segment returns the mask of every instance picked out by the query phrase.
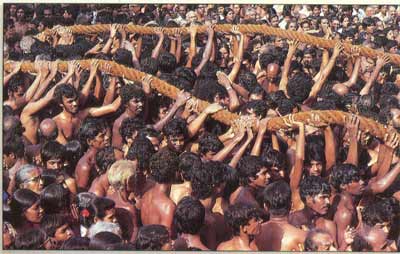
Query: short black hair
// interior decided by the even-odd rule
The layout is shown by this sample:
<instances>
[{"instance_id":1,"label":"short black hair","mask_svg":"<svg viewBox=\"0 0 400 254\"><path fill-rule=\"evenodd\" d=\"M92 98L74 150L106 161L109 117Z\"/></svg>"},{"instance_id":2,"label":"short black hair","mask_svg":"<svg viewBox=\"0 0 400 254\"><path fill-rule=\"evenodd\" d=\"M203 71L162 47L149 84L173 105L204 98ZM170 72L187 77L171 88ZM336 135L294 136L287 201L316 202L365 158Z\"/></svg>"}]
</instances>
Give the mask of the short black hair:
<instances>
[{"instance_id":1,"label":"short black hair","mask_svg":"<svg viewBox=\"0 0 400 254\"><path fill-rule=\"evenodd\" d=\"M68 223L67 220L67 219L64 215L60 214L46 214L41 221L40 226L41 229L46 232L46 234L50 237L54 237L57 229L58 228Z\"/></svg>"},{"instance_id":2,"label":"short black hair","mask_svg":"<svg viewBox=\"0 0 400 254\"><path fill-rule=\"evenodd\" d=\"M179 164L178 168L182 175L184 181L185 180L190 181L192 178L192 173L201 170L202 164L202 162L200 158L197 154L190 152L183 152L179 157Z\"/></svg>"},{"instance_id":3,"label":"short black hair","mask_svg":"<svg viewBox=\"0 0 400 254\"><path fill-rule=\"evenodd\" d=\"M275 60L275 56L270 53L262 53L259 57L260 66L262 69L266 69L269 64L274 62Z\"/></svg>"},{"instance_id":4,"label":"short black hair","mask_svg":"<svg viewBox=\"0 0 400 254\"><path fill-rule=\"evenodd\" d=\"M367 203L365 207L363 208L361 212L362 216L362 221L369 226L373 227L375 225L379 223L382 223L387 222L392 223L395 216L395 213L393 205L389 198L374 198L374 199Z\"/></svg>"},{"instance_id":5,"label":"short black hair","mask_svg":"<svg viewBox=\"0 0 400 254\"><path fill-rule=\"evenodd\" d=\"M201 155L205 155L208 151L215 152L215 153L221 150L224 146L222 142L220 141L216 135L208 134L209 135L205 135L199 139L199 151Z\"/></svg>"},{"instance_id":6,"label":"short black hair","mask_svg":"<svg viewBox=\"0 0 400 254\"><path fill-rule=\"evenodd\" d=\"M306 199L309 195L309 197L313 197L319 194L326 194L330 195L331 191L329 183L326 180L319 176L307 176L301 181L300 186L300 196L303 203L306 203Z\"/></svg>"},{"instance_id":7,"label":"short black hair","mask_svg":"<svg viewBox=\"0 0 400 254\"><path fill-rule=\"evenodd\" d=\"M137 160L138 162L138 170L144 171L149 169L149 162L152 155L156 153L156 152L153 145L150 141L150 140L145 137L140 136L135 139L135 140L129 149L127 154L126 159L131 160Z\"/></svg>"},{"instance_id":8,"label":"short black hair","mask_svg":"<svg viewBox=\"0 0 400 254\"><path fill-rule=\"evenodd\" d=\"M224 218L227 224L231 227L233 231L233 235L238 236L240 233L240 227L248 225L250 220L254 218L258 220L259 219L261 215L259 210L255 207L248 204L238 203L228 207L227 211L224 214Z\"/></svg>"},{"instance_id":9,"label":"short black hair","mask_svg":"<svg viewBox=\"0 0 400 254\"><path fill-rule=\"evenodd\" d=\"M17 157L15 158L23 158L25 153L25 146L23 142L22 138L15 136L14 137L10 137L12 138L6 141L8 142L3 143L3 154L8 155L13 154Z\"/></svg>"},{"instance_id":10,"label":"short black hair","mask_svg":"<svg viewBox=\"0 0 400 254\"><path fill-rule=\"evenodd\" d=\"M158 60L151 57L146 57L148 58L143 58L140 63L141 69L142 71L147 73L153 75L157 74L158 70Z\"/></svg>"},{"instance_id":11,"label":"short black hair","mask_svg":"<svg viewBox=\"0 0 400 254\"><path fill-rule=\"evenodd\" d=\"M113 60L119 64L120 64L124 65L128 67L133 67L132 57L132 53L126 49L118 48L115 53L113 59Z\"/></svg>"},{"instance_id":12,"label":"short black hair","mask_svg":"<svg viewBox=\"0 0 400 254\"><path fill-rule=\"evenodd\" d=\"M168 230L165 226L161 225L151 224L153 225L145 225L139 229L135 244L136 248L136 250L146 250L157 251L161 250L162 246L167 243L170 239Z\"/></svg>"},{"instance_id":13,"label":"short black hair","mask_svg":"<svg viewBox=\"0 0 400 254\"><path fill-rule=\"evenodd\" d=\"M114 150L114 148L109 146L107 147L105 147L99 150L96 154L95 161L96 159L96 164L99 170L99 172L98 172L100 175L105 173L111 166L116 160Z\"/></svg>"},{"instance_id":14,"label":"short black hair","mask_svg":"<svg viewBox=\"0 0 400 254\"><path fill-rule=\"evenodd\" d=\"M177 65L176 57L170 53L168 52L163 52L159 54L158 60L159 68L160 72L165 73L171 73L176 69Z\"/></svg>"},{"instance_id":15,"label":"short black hair","mask_svg":"<svg viewBox=\"0 0 400 254\"><path fill-rule=\"evenodd\" d=\"M55 87L54 96L54 100L58 103L56 104L61 104L63 103L62 98L65 97L70 99L73 98L78 98L79 93L78 92L72 85L63 83L65 84L60 84L56 89Z\"/></svg>"},{"instance_id":16,"label":"short black hair","mask_svg":"<svg viewBox=\"0 0 400 254\"><path fill-rule=\"evenodd\" d=\"M186 233L194 235L199 233L200 230L204 223L205 217L205 209L203 205L202 205L200 201L190 196L187 196L180 200L176 207L174 214L174 224L178 233Z\"/></svg>"},{"instance_id":17,"label":"short black hair","mask_svg":"<svg viewBox=\"0 0 400 254\"><path fill-rule=\"evenodd\" d=\"M245 186L247 186L250 182L250 178L256 178L257 174L264 165L261 158L257 156L247 155L245 156L244 156L240 159L238 164L237 169L239 180L240 185Z\"/></svg>"},{"instance_id":18,"label":"short black hair","mask_svg":"<svg viewBox=\"0 0 400 254\"><path fill-rule=\"evenodd\" d=\"M351 164L337 164L333 166L331 175L330 182L336 190L341 191L341 185L349 184L350 183L354 181L359 181L361 177L360 174L359 169L355 166Z\"/></svg>"},{"instance_id":19,"label":"short black hair","mask_svg":"<svg viewBox=\"0 0 400 254\"><path fill-rule=\"evenodd\" d=\"M86 147L86 148L89 146L88 141L94 140L96 136L100 133L106 129L106 124L104 120L100 118L86 118L80 127L79 132L79 139L82 145Z\"/></svg>"},{"instance_id":20,"label":"short black hair","mask_svg":"<svg viewBox=\"0 0 400 254\"><path fill-rule=\"evenodd\" d=\"M307 75L303 73L298 73L293 76L293 77L289 79L287 87L288 94L291 99L295 102L297 103L301 103L308 98L313 84L313 80Z\"/></svg>"},{"instance_id":21,"label":"short black hair","mask_svg":"<svg viewBox=\"0 0 400 254\"><path fill-rule=\"evenodd\" d=\"M89 248L90 239L87 237L80 237L76 236L70 238L64 242L63 243L60 249L63 250L88 250Z\"/></svg>"},{"instance_id":22,"label":"short black hair","mask_svg":"<svg viewBox=\"0 0 400 254\"><path fill-rule=\"evenodd\" d=\"M143 101L144 101L145 95L142 89L140 89L141 85L139 82L134 82L133 84L125 85L120 89L121 105L127 105L131 99L135 98L140 100Z\"/></svg>"},{"instance_id":23,"label":"short black hair","mask_svg":"<svg viewBox=\"0 0 400 254\"><path fill-rule=\"evenodd\" d=\"M115 202L111 199L103 197L95 197L91 202L90 207L89 205L89 210L92 210L94 214L94 216L100 219L102 219L107 215L106 212L108 210L115 208Z\"/></svg>"},{"instance_id":24,"label":"short black hair","mask_svg":"<svg viewBox=\"0 0 400 254\"><path fill-rule=\"evenodd\" d=\"M159 183L171 183L175 178L176 170L178 169L179 161L178 156L173 152L168 149L164 149L159 151L152 156L150 160L150 172L155 181Z\"/></svg>"},{"instance_id":25,"label":"short black hair","mask_svg":"<svg viewBox=\"0 0 400 254\"><path fill-rule=\"evenodd\" d=\"M263 200L269 211L271 215L283 216L288 214L290 210L291 206L291 191L290 187L288 183L282 180L277 181L272 183L266 186L263 192Z\"/></svg>"},{"instance_id":26,"label":"short black hair","mask_svg":"<svg viewBox=\"0 0 400 254\"><path fill-rule=\"evenodd\" d=\"M46 214L54 214L59 213L64 210L69 208L70 198L70 192L65 188L64 188L62 184L54 183L49 185L43 189L40 195L40 204L41 206L44 210Z\"/></svg>"},{"instance_id":27,"label":"short black hair","mask_svg":"<svg viewBox=\"0 0 400 254\"><path fill-rule=\"evenodd\" d=\"M175 118L170 121L164 126L163 131L164 135L168 137L171 136L176 136L183 135L186 139L188 135L187 125L186 121L181 118Z\"/></svg>"},{"instance_id":28,"label":"short black hair","mask_svg":"<svg viewBox=\"0 0 400 254\"><path fill-rule=\"evenodd\" d=\"M41 147L40 153L42 162L45 167L47 162L48 161L54 159L59 159L63 160L64 158L64 146L59 143L56 141L49 141L42 146Z\"/></svg>"},{"instance_id":29,"label":"short black hair","mask_svg":"<svg viewBox=\"0 0 400 254\"><path fill-rule=\"evenodd\" d=\"M255 88L259 86L258 81L257 83L257 78L255 74L251 72L245 72L241 74L240 74L238 78L238 81L240 85L244 87L247 91L253 91Z\"/></svg>"},{"instance_id":30,"label":"short black hair","mask_svg":"<svg viewBox=\"0 0 400 254\"><path fill-rule=\"evenodd\" d=\"M269 109L267 105L266 101L262 100L254 100L248 102L241 107L241 110L242 114L248 114L247 111L248 110L252 109L255 115L258 117L264 118L266 116L267 112Z\"/></svg>"},{"instance_id":31,"label":"short black hair","mask_svg":"<svg viewBox=\"0 0 400 254\"><path fill-rule=\"evenodd\" d=\"M134 133L139 131L140 129L144 128L144 125L143 120L140 119L135 117L131 117L123 120L119 129L119 132L122 138L124 144L125 142L126 144L126 139L131 138Z\"/></svg>"},{"instance_id":32,"label":"short black hair","mask_svg":"<svg viewBox=\"0 0 400 254\"><path fill-rule=\"evenodd\" d=\"M45 249L43 245L47 238L46 234L43 230L39 229L31 229L21 234L17 234L14 245L16 249L24 250Z\"/></svg>"}]
</instances>

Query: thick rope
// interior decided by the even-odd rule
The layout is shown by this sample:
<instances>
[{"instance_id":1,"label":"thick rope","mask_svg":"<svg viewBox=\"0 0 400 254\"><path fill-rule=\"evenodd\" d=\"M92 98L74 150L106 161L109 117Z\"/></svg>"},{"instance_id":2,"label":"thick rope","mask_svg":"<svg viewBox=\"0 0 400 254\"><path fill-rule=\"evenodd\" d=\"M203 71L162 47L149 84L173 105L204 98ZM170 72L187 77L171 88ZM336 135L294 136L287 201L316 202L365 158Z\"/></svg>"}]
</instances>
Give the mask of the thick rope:
<instances>
[{"instance_id":1,"label":"thick rope","mask_svg":"<svg viewBox=\"0 0 400 254\"><path fill-rule=\"evenodd\" d=\"M293 40L297 40L304 43L314 45L323 48L332 48L336 45L336 40L331 40L325 39L299 32L287 30L271 27L267 25L238 25L240 31L244 33L256 33L273 36L277 36L283 38ZM109 31L111 25L107 24L100 24L96 25L78 25L66 27L68 29L73 33L78 34L95 34ZM155 34L155 27L147 27L129 24L125 26L128 33L150 34ZM360 55L372 58L377 58L378 56L383 54L383 52L366 47L357 45L360 49ZM233 25L227 24L221 24L215 26L214 30L217 32L230 32ZM389 54L391 62L400 65L400 55L396 54ZM176 28L163 28L164 34L173 35L176 33ZM350 54L352 46L356 46L349 43L343 43L344 51ZM197 30L199 34L206 32L206 26L199 26ZM189 33L189 27L179 27L183 34ZM52 30L46 30L45 33L49 34Z\"/></svg>"},{"instance_id":2,"label":"thick rope","mask_svg":"<svg viewBox=\"0 0 400 254\"><path fill-rule=\"evenodd\" d=\"M331 124L345 125L345 119L351 117L351 113L333 110L325 110L323 111L310 111L293 114L295 120L301 121L307 123L312 120L312 115L315 114L319 116L320 123ZM141 81L144 76L148 74L116 63L112 61L99 60L99 70L107 72L107 66L111 66L111 72L108 74L125 78L134 81ZM377 138L384 139L385 135L393 132L393 130L389 130L387 127L369 118L358 116L360 120L360 129L365 132L369 133ZM174 99L176 99L179 89L154 76L151 84L152 88L156 90L160 93ZM231 125L233 121L239 118L239 115L230 112L226 110L222 110L212 115L213 118L227 125ZM289 128L288 127L283 120L288 118L287 117L274 117L268 122L267 129L271 131L276 131ZM22 62L21 71L34 73L36 71L32 62ZM82 69L90 70L91 59L78 61ZM199 102L198 107L198 111L202 111L210 104L206 101L197 99ZM59 71L67 71L68 63L64 61L65 62L59 62ZM10 71L13 69L15 62L9 62L4 65L6 71Z\"/></svg>"}]
</instances>

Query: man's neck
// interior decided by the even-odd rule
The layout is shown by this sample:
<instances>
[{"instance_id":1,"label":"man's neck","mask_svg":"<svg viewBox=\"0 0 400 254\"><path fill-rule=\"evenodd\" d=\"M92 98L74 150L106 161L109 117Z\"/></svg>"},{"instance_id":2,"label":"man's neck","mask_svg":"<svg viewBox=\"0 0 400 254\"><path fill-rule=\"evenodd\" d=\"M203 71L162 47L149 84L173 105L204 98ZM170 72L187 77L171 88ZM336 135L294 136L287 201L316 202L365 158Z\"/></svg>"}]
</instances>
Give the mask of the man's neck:
<instances>
[{"instance_id":1,"label":"man's neck","mask_svg":"<svg viewBox=\"0 0 400 254\"><path fill-rule=\"evenodd\" d=\"M75 115L69 112L68 113L65 109L61 112L61 116L66 119L70 119L74 118Z\"/></svg>"},{"instance_id":2,"label":"man's neck","mask_svg":"<svg viewBox=\"0 0 400 254\"><path fill-rule=\"evenodd\" d=\"M306 216L307 220L311 221L321 216L316 212L307 206L305 206L305 208L303 210L303 214Z\"/></svg>"},{"instance_id":3,"label":"man's neck","mask_svg":"<svg viewBox=\"0 0 400 254\"><path fill-rule=\"evenodd\" d=\"M185 234L181 234L181 237L187 241L188 247L196 247L201 244L202 245L201 239L199 234L193 235L194 234L189 234L183 233Z\"/></svg>"},{"instance_id":4,"label":"man's neck","mask_svg":"<svg viewBox=\"0 0 400 254\"><path fill-rule=\"evenodd\" d=\"M127 108L126 109L124 113L125 116L130 117L134 117L138 114L137 113L132 111Z\"/></svg>"},{"instance_id":5,"label":"man's neck","mask_svg":"<svg viewBox=\"0 0 400 254\"><path fill-rule=\"evenodd\" d=\"M160 183L156 183L153 188L158 192L162 192L163 193L167 196L169 196L171 188L171 185L170 184Z\"/></svg>"},{"instance_id":6,"label":"man's neck","mask_svg":"<svg viewBox=\"0 0 400 254\"><path fill-rule=\"evenodd\" d=\"M280 223L283 222L288 222L288 215L279 216L277 215L272 215L271 213L269 221L274 222Z\"/></svg>"},{"instance_id":7,"label":"man's neck","mask_svg":"<svg viewBox=\"0 0 400 254\"><path fill-rule=\"evenodd\" d=\"M249 247L250 243L250 239L248 234L241 232L239 236L234 236L233 238L234 242L239 243L237 244L241 246L245 246Z\"/></svg>"}]
</instances>

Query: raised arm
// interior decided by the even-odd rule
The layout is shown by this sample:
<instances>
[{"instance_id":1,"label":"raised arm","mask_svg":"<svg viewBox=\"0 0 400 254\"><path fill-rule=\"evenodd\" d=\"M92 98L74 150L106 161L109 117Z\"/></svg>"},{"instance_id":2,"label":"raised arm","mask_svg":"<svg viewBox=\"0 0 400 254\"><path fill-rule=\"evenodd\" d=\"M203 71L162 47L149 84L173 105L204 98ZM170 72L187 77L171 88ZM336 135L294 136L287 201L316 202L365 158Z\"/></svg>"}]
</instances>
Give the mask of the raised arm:
<instances>
[{"instance_id":1,"label":"raised arm","mask_svg":"<svg viewBox=\"0 0 400 254\"><path fill-rule=\"evenodd\" d=\"M282 76L279 85L279 90L282 90L287 96L287 90L288 78L290 67L292 60L293 57L299 44L299 41L295 40L293 41L288 41L289 46L288 53L285 60L284 65L283 71L282 72Z\"/></svg>"},{"instance_id":2,"label":"raised arm","mask_svg":"<svg viewBox=\"0 0 400 254\"><path fill-rule=\"evenodd\" d=\"M269 120L269 118L265 118L261 120L259 124L259 127L256 139L251 152L251 155L255 156L259 156L261 154L261 150L262 142L264 138L264 136L267 130L267 124Z\"/></svg>"},{"instance_id":3,"label":"raised arm","mask_svg":"<svg viewBox=\"0 0 400 254\"><path fill-rule=\"evenodd\" d=\"M113 76L111 76L109 86L107 90L104 98L103 103L102 105L106 105L111 104L114 99L116 92L117 78Z\"/></svg>"},{"instance_id":4,"label":"raised arm","mask_svg":"<svg viewBox=\"0 0 400 254\"><path fill-rule=\"evenodd\" d=\"M296 193L299 193L299 188L302 177L305 152L305 126L303 122L301 122L295 121L292 115L291 116L290 114L289 119L286 123L289 127L298 127L299 132L296 139L296 149L295 162L292 170L290 176L290 185L293 195Z\"/></svg>"},{"instance_id":5,"label":"raised arm","mask_svg":"<svg viewBox=\"0 0 400 254\"><path fill-rule=\"evenodd\" d=\"M358 166L358 145L359 147L358 140L358 135L360 122L359 118L355 115L353 115L349 118L346 117L346 128L348 133L349 141L350 145L349 146L348 157L347 155L346 163L352 164L356 166Z\"/></svg>"},{"instance_id":6,"label":"raised arm","mask_svg":"<svg viewBox=\"0 0 400 254\"><path fill-rule=\"evenodd\" d=\"M240 36L240 40L238 48L237 54L235 57L235 61L231 71L228 76L230 80L235 81L235 80L240 69L240 68L242 61L244 50L244 39L245 35L244 35L239 31L239 27L235 25L235 26L232 27L232 33L236 36Z\"/></svg>"},{"instance_id":7,"label":"raised arm","mask_svg":"<svg viewBox=\"0 0 400 254\"><path fill-rule=\"evenodd\" d=\"M108 114L113 113L116 111L117 111L121 104L121 97L117 97L112 104L104 105L100 107L95 107L87 109L86 113L90 116L95 117L99 117Z\"/></svg>"},{"instance_id":8,"label":"raised arm","mask_svg":"<svg viewBox=\"0 0 400 254\"><path fill-rule=\"evenodd\" d=\"M382 54L384 55L379 55L376 62L376 65L373 72L372 72L371 76L366 84L360 92L360 95L367 95L369 92L374 82L378 76L381 69L384 65L390 62L390 56L386 54Z\"/></svg>"},{"instance_id":9,"label":"raised arm","mask_svg":"<svg viewBox=\"0 0 400 254\"><path fill-rule=\"evenodd\" d=\"M22 61L17 63L15 64L17 65L15 65L13 70L8 74L6 75L4 72L4 76L3 87L6 87L10 79L20 71L22 63Z\"/></svg>"},{"instance_id":10,"label":"raised arm","mask_svg":"<svg viewBox=\"0 0 400 254\"><path fill-rule=\"evenodd\" d=\"M237 95L235 90L232 87L232 82L229 78L224 72L220 71L217 72L218 83L222 85L226 89L229 96L229 110L232 112L236 110L240 105L239 99Z\"/></svg>"},{"instance_id":11,"label":"raised arm","mask_svg":"<svg viewBox=\"0 0 400 254\"><path fill-rule=\"evenodd\" d=\"M153 49L151 57L155 59L157 59L161 50L162 46L165 36L163 32L162 28L158 27L156 28L155 29L155 33L159 38L156 47Z\"/></svg>"},{"instance_id":12,"label":"raised arm","mask_svg":"<svg viewBox=\"0 0 400 254\"><path fill-rule=\"evenodd\" d=\"M153 128L158 131L161 131L165 125L166 124L172 119L176 112L179 108L186 104L187 100L189 100L190 96L190 94L181 90L183 91L180 91L176 100L172 107L164 118L160 119L157 123L153 125Z\"/></svg>"},{"instance_id":13,"label":"raised arm","mask_svg":"<svg viewBox=\"0 0 400 254\"><path fill-rule=\"evenodd\" d=\"M236 169L236 167L239 161L242 157L247 148L251 142L254 136L253 131L250 129L252 128L247 128L246 131L247 135L247 139L246 140L235 154L228 165Z\"/></svg>"},{"instance_id":14,"label":"raised arm","mask_svg":"<svg viewBox=\"0 0 400 254\"><path fill-rule=\"evenodd\" d=\"M214 103L209 105L198 115L199 116L195 119L189 124L188 129L189 137L192 137L196 135L196 134L200 129L202 125L207 118L207 116L215 113L223 109L222 106L217 103Z\"/></svg>"},{"instance_id":15,"label":"raised arm","mask_svg":"<svg viewBox=\"0 0 400 254\"><path fill-rule=\"evenodd\" d=\"M117 24L114 24L110 25L110 35L101 52L105 54L108 54L110 52L113 41L116 35L118 29L118 25Z\"/></svg>"},{"instance_id":16,"label":"raised arm","mask_svg":"<svg viewBox=\"0 0 400 254\"><path fill-rule=\"evenodd\" d=\"M176 50L175 55L177 63L178 64L180 63L182 52L182 31L179 29L178 28L175 34L176 42Z\"/></svg>"},{"instance_id":17,"label":"raised arm","mask_svg":"<svg viewBox=\"0 0 400 254\"><path fill-rule=\"evenodd\" d=\"M394 151L398 146L400 141L399 137L396 132L394 132L390 135L386 134L385 138L384 139L384 144L381 144L379 148L378 161L379 165L378 163L377 179L381 179L389 170L392 163L392 159ZM383 157L382 160L381 159L380 161L381 157Z\"/></svg>"},{"instance_id":18,"label":"raised arm","mask_svg":"<svg viewBox=\"0 0 400 254\"><path fill-rule=\"evenodd\" d=\"M89 96L93 83L95 77L98 69L99 64L99 60L97 59L93 59L90 64L90 73L88 79L82 89L80 93L79 101L79 105L85 105L86 101Z\"/></svg>"},{"instance_id":19,"label":"raised arm","mask_svg":"<svg viewBox=\"0 0 400 254\"><path fill-rule=\"evenodd\" d=\"M197 30L197 26L196 26L192 24L190 26L190 42L189 53L188 60L186 64L186 67L191 68L192 66L192 61L194 57L196 54L196 40Z\"/></svg>"},{"instance_id":20,"label":"raised arm","mask_svg":"<svg viewBox=\"0 0 400 254\"><path fill-rule=\"evenodd\" d=\"M374 181L371 180L368 185L366 189L372 191L373 194L376 194L384 192L396 179L400 172L400 163L397 163L393 169L391 170L385 175L379 179L377 179Z\"/></svg>"},{"instance_id":21,"label":"raised arm","mask_svg":"<svg viewBox=\"0 0 400 254\"><path fill-rule=\"evenodd\" d=\"M122 40L121 46L127 50L131 52L132 56L132 61L134 68L139 69L140 69L140 63L137 56L136 51L133 45L129 41L125 40L123 42Z\"/></svg>"},{"instance_id":22,"label":"raised arm","mask_svg":"<svg viewBox=\"0 0 400 254\"><path fill-rule=\"evenodd\" d=\"M199 75L201 70L203 67L208 61L211 55L212 46L214 35L214 26L208 26L207 28L207 32L208 36L207 41L203 55L203 57L199 65L199 66L196 67L195 72L197 76Z\"/></svg>"},{"instance_id":23,"label":"raised arm","mask_svg":"<svg viewBox=\"0 0 400 254\"><path fill-rule=\"evenodd\" d=\"M242 129L239 133L235 134L234 138L220 151L215 155L213 156L212 160L215 161L224 161L226 157L230 154L233 149L243 138L245 134L245 131L243 130Z\"/></svg>"}]
</instances>

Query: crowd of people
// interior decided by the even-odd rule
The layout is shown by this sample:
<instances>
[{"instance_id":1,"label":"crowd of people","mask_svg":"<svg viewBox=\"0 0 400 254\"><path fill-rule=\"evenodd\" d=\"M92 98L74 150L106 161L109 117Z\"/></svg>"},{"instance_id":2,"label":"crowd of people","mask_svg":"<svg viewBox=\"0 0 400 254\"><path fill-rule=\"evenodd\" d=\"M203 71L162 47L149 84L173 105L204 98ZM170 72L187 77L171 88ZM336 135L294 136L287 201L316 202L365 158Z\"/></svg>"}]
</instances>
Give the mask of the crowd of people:
<instances>
[{"instance_id":1,"label":"crowd of people","mask_svg":"<svg viewBox=\"0 0 400 254\"><path fill-rule=\"evenodd\" d=\"M3 74L3 249L120 250L160 250L363 251L397 251L400 247L400 135L400 66L390 62L389 54L400 54L400 6L314 5L268 5L246 4L217 5L201 4L9 4L4 4L4 63L14 62L13 68ZM262 24L337 41L333 50L277 37L240 31L238 24ZM307 122L298 122L293 114L315 110L338 110L350 113L343 125L325 124L315 112ZM148 73L140 82L113 75L110 64L99 69L99 60L107 60ZM387 126L387 133L382 140L360 129L360 117L370 118ZM152 83L156 77L180 89L175 101L157 92ZM94 34L74 34L67 26L107 24L110 31ZM210 115L225 109L242 116L229 126L214 120ZM284 116L287 129L271 132L267 127L271 118ZM127 23L156 28L154 34L129 33L126 28ZM359 45L383 52L375 60L361 55ZM21 61L34 61L35 72L21 72ZM215 24L233 24L230 32L215 32ZM204 110L199 110L197 98L210 102ZM78 62L90 58L90 69L86 70ZM59 70L58 61L68 61L68 70ZM174 34L165 34L163 27L176 28ZM343 42L353 44L350 51L343 51ZM189 33L182 33L179 27L188 27ZM206 26L205 32L198 32L198 26Z\"/></svg>"}]
</instances>

